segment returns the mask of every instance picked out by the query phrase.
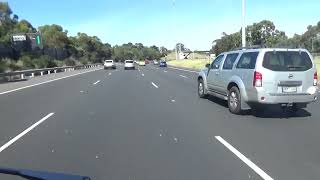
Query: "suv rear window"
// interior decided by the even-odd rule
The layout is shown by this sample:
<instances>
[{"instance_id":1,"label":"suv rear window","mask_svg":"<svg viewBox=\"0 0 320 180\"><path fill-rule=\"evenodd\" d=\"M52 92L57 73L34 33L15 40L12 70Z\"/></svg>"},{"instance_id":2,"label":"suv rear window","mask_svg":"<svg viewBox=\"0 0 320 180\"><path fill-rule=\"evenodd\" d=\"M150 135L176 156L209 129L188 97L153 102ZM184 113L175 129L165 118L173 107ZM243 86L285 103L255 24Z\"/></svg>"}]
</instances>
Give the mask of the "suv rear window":
<instances>
[{"instance_id":1,"label":"suv rear window","mask_svg":"<svg viewBox=\"0 0 320 180\"><path fill-rule=\"evenodd\" d=\"M132 63L134 62L130 60L126 60L128 61L125 61L125 63Z\"/></svg>"},{"instance_id":2,"label":"suv rear window","mask_svg":"<svg viewBox=\"0 0 320 180\"><path fill-rule=\"evenodd\" d=\"M305 71L312 68L312 62L309 56L306 52L290 51L271 51L265 53L263 61L263 67L273 71Z\"/></svg>"},{"instance_id":3,"label":"suv rear window","mask_svg":"<svg viewBox=\"0 0 320 180\"><path fill-rule=\"evenodd\" d=\"M246 52L242 54L236 67L239 69L254 69L256 64L256 60L259 53L260 52Z\"/></svg>"},{"instance_id":4,"label":"suv rear window","mask_svg":"<svg viewBox=\"0 0 320 180\"><path fill-rule=\"evenodd\" d=\"M108 63L112 63L114 61L110 60L107 60L104 62Z\"/></svg>"}]
</instances>

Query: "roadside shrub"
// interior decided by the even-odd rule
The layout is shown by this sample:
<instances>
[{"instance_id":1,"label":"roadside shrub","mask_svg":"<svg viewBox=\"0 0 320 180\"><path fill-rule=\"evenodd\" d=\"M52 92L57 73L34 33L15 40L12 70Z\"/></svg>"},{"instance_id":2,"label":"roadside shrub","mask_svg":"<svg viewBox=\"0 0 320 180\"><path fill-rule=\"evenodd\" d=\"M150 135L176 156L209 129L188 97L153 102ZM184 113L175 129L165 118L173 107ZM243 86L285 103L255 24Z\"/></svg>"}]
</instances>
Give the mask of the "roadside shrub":
<instances>
[{"instance_id":1,"label":"roadside shrub","mask_svg":"<svg viewBox=\"0 0 320 180\"><path fill-rule=\"evenodd\" d=\"M17 63L13 61L9 61L8 66L11 71L15 71L22 70L22 67L16 64Z\"/></svg>"},{"instance_id":2,"label":"roadside shrub","mask_svg":"<svg viewBox=\"0 0 320 180\"><path fill-rule=\"evenodd\" d=\"M55 65L56 67L56 65L53 61L53 60L50 56L44 55L42 56L41 56L38 58L34 59L34 63L36 68L45 68L53 66L51 65Z\"/></svg>"},{"instance_id":3,"label":"roadside shrub","mask_svg":"<svg viewBox=\"0 0 320 180\"><path fill-rule=\"evenodd\" d=\"M47 68L50 68L57 67L57 63L56 65L55 61L51 60L49 60L47 66Z\"/></svg>"},{"instance_id":4,"label":"roadside shrub","mask_svg":"<svg viewBox=\"0 0 320 180\"><path fill-rule=\"evenodd\" d=\"M68 66L75 66L76 64L76 62L74 60L70 59L66 59L65 61L65 65Z\"/></svg>"},{"instance_id":5,"label":"roadside shrub","mask_svg":"<svg viewBox=\"0 0 320 180\"><path fill-rule=\"evenodd\" d=\"M6 59L1 59L0 62L0 73L1 73L5 72L8 68L6 61Z\"/></svg>"},{"instance_id":6,"label":"roadside shrub","mask_svg":"<svg viewBox=\"0 0 320 180\"><path fill-rule=\"evenodd\" d=\"M88 60L84 57L83 56L80 60L80 63L83 65L87 65L88 64Z\"/></svg>"},{"instance_id":7,"label":"roadside shrub","mask_svg":"<svg viewBox=\"0 0 320 180\"><path fill-rule=\"evenodd\" d=\"M34 69L36 67L33 60L28 56L23 56L18 60L22 62L22 65L23 69Z\"/></svg>"},{"instance_id":8,"label":"roadside shrub","mask_svg":"<svg viewBox=\"0 0 320 180\"><path fill-rule=\"evenodd\" d=\"M58 66L56 67L60 67L64 66L65 62L64 64L64 61L58 60L54 60L54 63Z\"/></svg>"}]
</instances>

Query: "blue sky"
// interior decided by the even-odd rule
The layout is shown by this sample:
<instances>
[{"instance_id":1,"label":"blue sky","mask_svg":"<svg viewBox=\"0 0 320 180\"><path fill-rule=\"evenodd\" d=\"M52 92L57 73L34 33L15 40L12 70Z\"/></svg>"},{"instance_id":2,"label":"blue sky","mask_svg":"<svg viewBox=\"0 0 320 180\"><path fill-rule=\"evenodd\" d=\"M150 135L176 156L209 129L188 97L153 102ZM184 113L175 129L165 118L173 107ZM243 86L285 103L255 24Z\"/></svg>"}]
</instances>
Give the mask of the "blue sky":
<instances>
[{"instance_id":1,"label":"blue sky","mask_svg":"<svg viewBox=\"0 0 320 180\"><path fill-rule=\"evenodd\" d=\"M212 41L220 37L222 32L231 33L239 30L241 25L241 0L53 0L8 0L13 12L18 15L21 19L26 19L32 23L35 27L46 24L57 24L61 25L68 30L69 35L75 35L79 32L84 32L90 35L97 35L103 42L107 42L113 45L131 42L135 43L140 42L147 45L165 46L171 50L176 42L182 42L187 47L193 50L206 50L210 49ZM302 1L290 0L247 0L247 12L246 23L251 24L265 19L272 20L278 29L285 31L288 36L292 36L295 33L299 34L303 33L310 24L315 25L320 19L320 0L306 0Z\"/></svg>"}]
</instances>

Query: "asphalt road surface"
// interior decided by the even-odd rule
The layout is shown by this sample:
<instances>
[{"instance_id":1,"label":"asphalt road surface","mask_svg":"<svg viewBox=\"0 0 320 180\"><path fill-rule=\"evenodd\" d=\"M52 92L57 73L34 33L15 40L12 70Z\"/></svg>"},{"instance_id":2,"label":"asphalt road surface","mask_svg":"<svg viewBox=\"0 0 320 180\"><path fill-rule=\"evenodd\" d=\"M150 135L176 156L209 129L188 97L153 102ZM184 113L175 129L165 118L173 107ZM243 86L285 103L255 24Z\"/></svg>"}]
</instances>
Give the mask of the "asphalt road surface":
<instances>
[{"instance_id":1,"label":"asphalt road surface","mask_svg":"<svg viewBox=\"0 0 320 180\"><path fill-rule=\"evenodd\" d=\"M161 68L151 65L134 70L123 70L123 65L118 65L117 70L109 70L97 69L58 80L0 94L0 166L7 167L58 172L89 176L93 179L128 180L197 180L230 179L241 180L254 179L311 180L320 179L320 119L319 102L313 103L305 110L301 110L294 116L289 116L277 109L271 109L257 117L248 112L244 115L234 115L229 112L224 101L215 98L199 99L197 93L196 73L169 68ZM1 175L0 179L16 179Z\"/></svg>"}]
</instances>

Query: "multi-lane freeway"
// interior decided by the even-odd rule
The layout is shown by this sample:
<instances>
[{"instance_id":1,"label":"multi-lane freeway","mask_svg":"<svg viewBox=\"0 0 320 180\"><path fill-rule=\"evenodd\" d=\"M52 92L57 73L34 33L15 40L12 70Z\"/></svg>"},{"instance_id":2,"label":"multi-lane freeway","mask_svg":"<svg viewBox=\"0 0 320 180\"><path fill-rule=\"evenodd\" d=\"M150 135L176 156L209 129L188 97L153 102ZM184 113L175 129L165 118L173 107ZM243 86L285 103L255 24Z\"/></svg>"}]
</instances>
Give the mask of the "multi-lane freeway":
<instances>
[{"instance_id":1,"label":"multi-lane freeway","mask_svg":"<svg viewBox=\"0 0 320 180\"><path fill-rule=\"evenodd\" d=\"M123 65L118 65L117 70L104 70L100 68L77 72L69 72L35 78L28 81L0 85L0 166L68 173L89 176L93 179L128 180L195 180L232 179L241 180L252 179L311 180L320 179L320 102L313 103L305 110L301 110L294 116L289 116L277 109L272 109L256 117L248 111L245 115L234 115L229 112L225 102L214 98L200 99L197 94L196 72L167 68L161 68L150 65L134 70L123 70ZM0 179L11 179L2 175Z\"/></svg>"}]
</instances>

